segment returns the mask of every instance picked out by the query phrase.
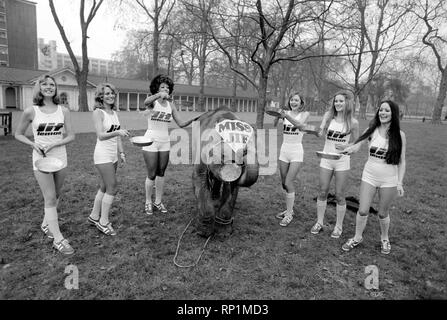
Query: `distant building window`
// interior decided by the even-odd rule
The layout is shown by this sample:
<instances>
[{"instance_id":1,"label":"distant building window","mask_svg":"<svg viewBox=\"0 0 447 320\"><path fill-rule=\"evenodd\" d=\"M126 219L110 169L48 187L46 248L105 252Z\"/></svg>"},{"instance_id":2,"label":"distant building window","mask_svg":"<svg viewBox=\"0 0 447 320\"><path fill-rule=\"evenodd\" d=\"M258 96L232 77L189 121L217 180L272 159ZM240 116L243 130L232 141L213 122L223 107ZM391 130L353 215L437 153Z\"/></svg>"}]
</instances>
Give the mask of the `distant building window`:
<instances>
[{"instance_id":1,"label":"distant building window","mask_svg":"<svg viewBox=\"0 0 447 320\"><path fill-rule=\"evenodd\" d=\"M4 22L5 23L6 22L6 18L5 14L1 13L0 14L0 22Z\"/></svg>"},{"instance_id":2,"label":"distant building window","mask_svg":"<svg viewBox=\"0 0 447 320\"><path fill-rule=\"evenodd\" d=\"M0 8L5 8L5 0L0 0Z\"/></svg>"},{"instance_id":3,"label":"distant building window","mask_svg":"<svg viewBox=\"0 0 447 320\"><path fill-rule=\"evenodd\" d=\"M8 48L6 47L0 47L0 54L8 54Z\"/></svg>"},{"instance_id":4,"label":"distant building window","mask_svg":"<svg viewBox=\"0 0 447 320\"><path fill-rule=\"evenodd\" d=\"M5 38L6 39L7 38L7 34L6 31L4 31L0 30L0 38Z\"/></svg>"},{"instance_id":5,"label":"distant building window","mask_svg":"<svg viewBox=\"0 0 447 320\"><path fill-rule=\"evenodd\" d=\"M5 61L0 61L0 66L8 66L8 63Z\"/></svg>"}]
</instances>

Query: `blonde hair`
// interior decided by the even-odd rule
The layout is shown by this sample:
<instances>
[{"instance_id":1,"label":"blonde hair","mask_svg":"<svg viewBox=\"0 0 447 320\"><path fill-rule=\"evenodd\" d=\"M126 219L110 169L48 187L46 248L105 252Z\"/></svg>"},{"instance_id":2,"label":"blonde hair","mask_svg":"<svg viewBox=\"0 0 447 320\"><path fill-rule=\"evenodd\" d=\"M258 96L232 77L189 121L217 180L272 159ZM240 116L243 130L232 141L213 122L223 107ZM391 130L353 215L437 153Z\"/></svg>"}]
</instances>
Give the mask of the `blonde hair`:
<instances>
[{"instance_id":1,"label":"blonde hair","mask_svg":"<svg viewBox=\"0 0 447 320\"><path fill-rule=\"evenodd\" d=\"M104 107L104 95L105 89L106 87L110 89L115 95L116 96L118 96L118 92L115 86L109 83L102 83L97 86L97 88L95 94L95 101L94 110L97 108L103 109ZM114 102L111 106L111 107L113 111L116 107L116 98Z\"/></svg>"},{"instance_id":2,"label":"blonde hair","mask_svg":"<svg viewBox=\"0 0 447 320\"><path fill-rule=\"evenodd\" d=\"M343 121L344 127L347 130L343 133L350 133L352 127L352 123L354 107L354 103L352 95L347 91L343 90L338 92L333 96L331 106L328 111L329 112L329 116L324 129L326 131L331 121L337 114L337 112L335 108L335 98L340 95L345 97L345 107L343 113Z\"/></svg>"},{"instance_id":3,"label":"blonde hair","mask_svg":"<svg viewBox=\"0 0 447 320\"><path fill-rule=\"evenodd\" d=\"M57 84L54 78L48 74L43 74L45 75L40 76L36 82L33 89L33 103L38 106L44 106L44 97L41 92L41 88L40 85L45 82L49 79L53 80L55 84L55 93L52 100L54 104L58 105L60 102L57 92Z\"/></svg>"}]
</instances>

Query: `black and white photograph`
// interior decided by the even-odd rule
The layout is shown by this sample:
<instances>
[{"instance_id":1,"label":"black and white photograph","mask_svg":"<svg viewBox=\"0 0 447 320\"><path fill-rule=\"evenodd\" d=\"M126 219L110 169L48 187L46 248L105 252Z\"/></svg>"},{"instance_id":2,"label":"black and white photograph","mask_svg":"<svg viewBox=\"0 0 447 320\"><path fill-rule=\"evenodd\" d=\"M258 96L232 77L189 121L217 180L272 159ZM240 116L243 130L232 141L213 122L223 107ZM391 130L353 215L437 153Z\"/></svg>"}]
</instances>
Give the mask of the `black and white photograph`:
<instances>
[{"instance_id":1,"label":"black and white photograph","mask_svg":"<svg viewBox=\"0 0 447 320\"><path fill-rule=\"evenodd\" d=\"M287 310L288 315L299 311L290 302L339 300L360 301L447 300L447 99L447 1L435 0L0 0L0 300L137 300L169 302L157 310L167 317L227 319L252 316L271 318Z\"/></svg>"}]
</instances>

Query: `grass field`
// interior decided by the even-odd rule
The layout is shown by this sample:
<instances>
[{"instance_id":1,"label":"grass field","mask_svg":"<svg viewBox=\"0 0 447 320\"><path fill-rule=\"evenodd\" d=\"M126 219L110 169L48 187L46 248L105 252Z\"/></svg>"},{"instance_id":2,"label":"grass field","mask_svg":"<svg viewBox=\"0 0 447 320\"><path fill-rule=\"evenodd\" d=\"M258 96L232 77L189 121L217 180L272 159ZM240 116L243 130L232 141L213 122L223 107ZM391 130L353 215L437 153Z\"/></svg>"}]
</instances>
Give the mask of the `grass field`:
<instances>
[{"instance_id":1,"label":"grass field","mask_svg":"<svg viewBox=\"0 0 447 320\"><path fill-rule=\"evenodd\" d=\"M309 231L316 218L315 198L318 188L318 161L314 151L322 149L323 140L309 135L304 136L305 164L296 182L298 188L294 211L298 214L287 228L280 227L274 214L284 209L285 202L278 174L260 177L257 183L249 189L241 188L235 210L234 233L228 238L211 238L197 267L180 269L173 262L179 238L196 209L191 183L192 165L168 165L164 202L170 212L164 216L158 213L151 217L144 215L144 186L145 168L140 149L125 141L128 165L118 171L119 191L110 219L118 233L116 237L105 236L86 222L98 184L98 175L93 165L93 152L96 136L91 133L77 134L75 142L67 147L70 171L65 182L60 208L61 230L76 250L73 256L65 257L51 249L51 241L44 237L39 228L43 215L43 198L32 173L30 148L9 137L0 137L0 196L0 299L276 299L447 299L446 180L447 127L413 122L401 126L407 136L407 171L404 181L405 197L395 200L390 213L391 219L390 238L393 252L387 256L382 255L379 248L380 232L377 216L370 216L362 245L347 254L340 249L343 242L354 234L355 212L347 211L342 238L337 240L329 237L335 222L335 207L329 205L326 215L327 230L315 237ZM191 226L184 235L177 258L179 263L190 264L198 257L205 240L193 234ZM361 174L367 156L365 147L351 158L351 171L347 195L357 197ZM379 271L379 290L365 290L365 266L376 265ZM67 290L63 284L69 273L63 273L68 265L75 265L79 272L79 289ZM366 122L361 122L361 130L366 127Z\"/></svg>"}]
</instances>

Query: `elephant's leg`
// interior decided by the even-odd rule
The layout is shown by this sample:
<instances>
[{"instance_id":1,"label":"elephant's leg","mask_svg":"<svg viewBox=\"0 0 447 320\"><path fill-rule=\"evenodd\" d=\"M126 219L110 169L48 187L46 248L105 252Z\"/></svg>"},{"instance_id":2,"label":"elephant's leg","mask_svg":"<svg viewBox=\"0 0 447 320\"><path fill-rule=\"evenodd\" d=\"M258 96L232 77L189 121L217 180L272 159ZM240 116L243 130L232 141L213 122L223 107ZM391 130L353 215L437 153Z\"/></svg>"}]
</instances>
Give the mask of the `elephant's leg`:
<instances>
[{"instance_id":1,"label":"elephant's leg","mask_svg":"<svg viewBox=\"0 0 447 320\"><path fill-rule=\"evenodd\" d=\"M232 183L232 193L230 207L231 205L232 210L234 210L236 202L238 195L239 187L237 183Z\"/></svg>"},{"instance_id":2,"label":"elephant's leg","mask_svg":"<svg viewBox=\"0 0 447 320\"><path fill-rule=\"evenodd\" d=\"M211 187L212 198L213 200L217 200L220 199L221 193L221 191L222 181L219 180L213 177L212 178L213 184ZM219 205L219 202L217 202L217 205ZM212 175L211 172L210 174ZM218 209L217 207L216 209Z\"/></svg>"},{"instance_id":3,"label":"elephant's leg","mask_svg":"<svg viewBox=\"0 0 447 320\"><path fill-rule=\"evenodd\" d=\"M237 197L238 191L238 187L236 183L224 183L222 192L221 205L219 210L216 216L216 221L215 226L218 233L224 236L230 235L233 230L233 225L232 221L234 209L234 205Z\"/></svg>"},{"instance_id":4,"label":"elephant's leg","mask_svg":"<svg viewBox=\"0 0 447 320\"><path fill-rule=\"evenodd\" d=\"M207 237L214 233L215 202L212 198L209 182L207 176L206 168L202 168L201 169L199 165L195 170L193 174L194 193L195 193L197 200L198 208L196 220L196 230L198 234L202 236Z\"/></svg>"}]
</instances>

